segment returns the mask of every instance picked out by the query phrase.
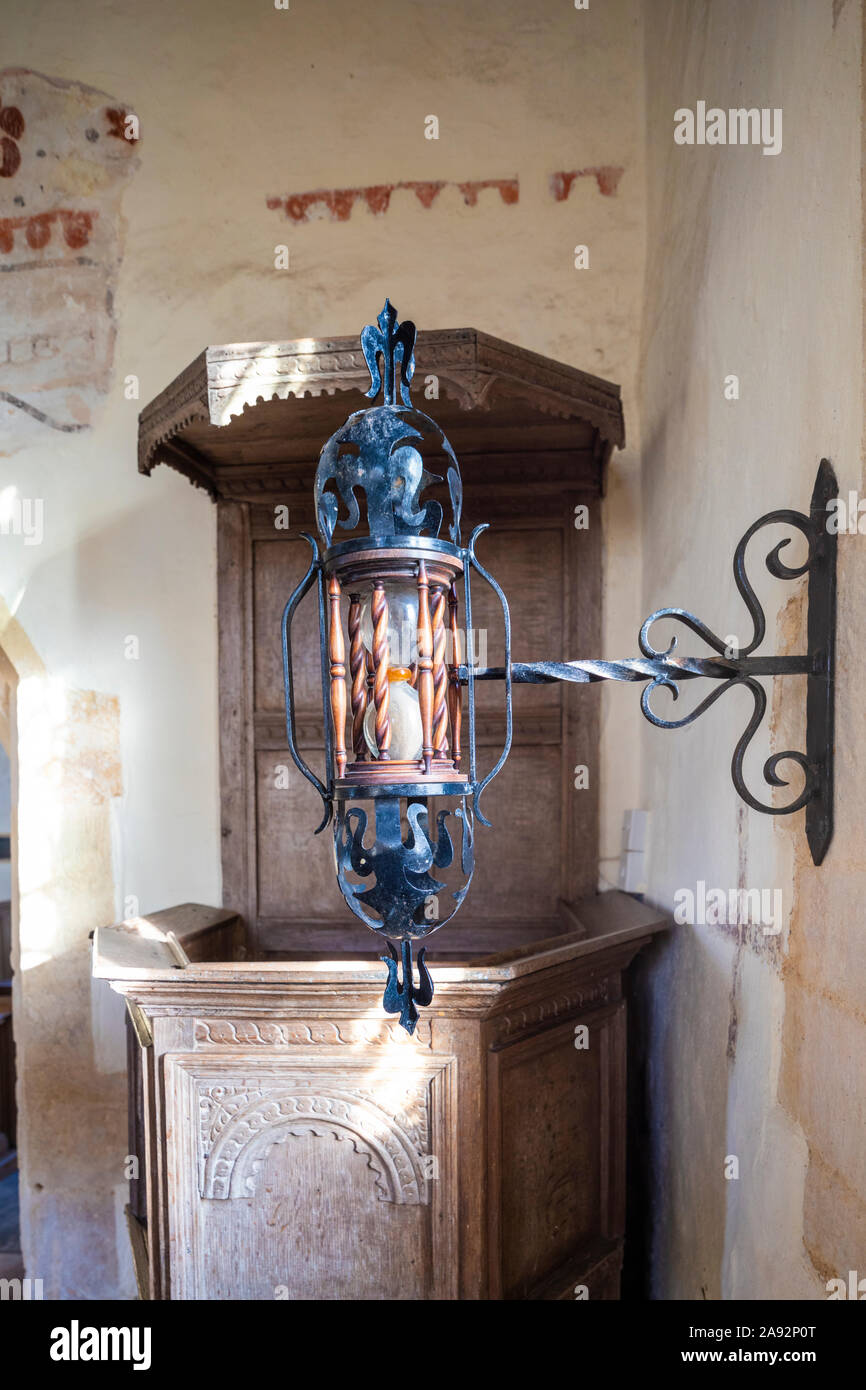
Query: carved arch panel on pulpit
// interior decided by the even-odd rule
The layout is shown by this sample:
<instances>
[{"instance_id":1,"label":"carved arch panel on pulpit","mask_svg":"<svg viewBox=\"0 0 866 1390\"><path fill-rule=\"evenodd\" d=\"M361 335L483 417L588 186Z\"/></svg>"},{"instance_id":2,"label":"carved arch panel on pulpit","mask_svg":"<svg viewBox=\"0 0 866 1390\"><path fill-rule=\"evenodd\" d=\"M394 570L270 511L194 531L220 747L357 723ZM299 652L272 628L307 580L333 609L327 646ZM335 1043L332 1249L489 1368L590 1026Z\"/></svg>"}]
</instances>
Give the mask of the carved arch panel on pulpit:
<instances>
[{"instance_id":1,"label":"carved arch panel on pulpit","mask_svg":"<svg viewBox=\"0 0 866 1390\"><path fill-rule=\"evenodd\" d=\"M321 1087L306 1091L260 1086L204 1086L199 1088L201 1154L199 1168L200 1191L203 1198L219 1199L244 1198L255 1195L260 1171L270 1148L306 1134L346 1142L365 1158L381 1200L399 1204L427 1204L429 1196L428 1086L407 1097L409 1107L398 1115L389 1114L372 1096Z\"/></svg>"},{"instance_id":2,"label":"carved arch panel on pulpit","mask_svg":"<svg viewBox=\"0 0 866 1390\"><path fill-rule=\"evenodd\" d=\"M288 1058L263 1050L220 1049L219 1058L200 1053L175 1055L165 1058L167 1124L165 1166L171 1298L231 1297L235 1270L245 1265L252 1250L266 1263L272 1259L274 1288L297 1274L299 1291L306 1286L303 1265L317 1259L313 1226L323 1210L339 1224L349 1190L364 1209L365 1258L373 1258L377 1242L387 1254L386 1265L398 1268L401 1243L419 1286L412 1297L455 1298L458 1263L452 1245L456 1220L455 1112L456 1058L380 1046L351 1052L327 1045L313 1053L304 1048ZM329 1225L329 1259L341 1243ZM387 1054L388 1086L380 1086L385 1050ZM360 1256L346 1245L346 1265ZM281 1238L275 1231L274 1210L279 1210Z\"/></svg>"}]
</instances>

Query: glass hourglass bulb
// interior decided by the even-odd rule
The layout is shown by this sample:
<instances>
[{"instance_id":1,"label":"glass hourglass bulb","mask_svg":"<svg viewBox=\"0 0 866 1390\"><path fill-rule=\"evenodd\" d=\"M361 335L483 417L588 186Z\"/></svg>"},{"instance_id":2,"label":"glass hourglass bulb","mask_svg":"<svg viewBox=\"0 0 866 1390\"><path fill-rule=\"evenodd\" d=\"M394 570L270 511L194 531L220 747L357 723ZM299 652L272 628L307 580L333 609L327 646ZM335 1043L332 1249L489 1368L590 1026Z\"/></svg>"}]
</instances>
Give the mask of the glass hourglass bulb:
<instances>
[{"instance_id":1,"label":"glass hourglass bulb","mask_svg":"<svg viewBox=\"0 0 866 1390\"><path fill-rule=\"evenodd\" d=\"M404 587L391 583L385 583L384 589L388 607L388 625L389 665L398 668L411 667L417 657L418 594L414 585ZM362 604L360 618L360 634L364 647L372 653L373 647L372 592L365 597Z\"/></svg>"},{"instance_id":2,"label":"glass hourglass bulb","mask_svg":"<svg viewBox=\"0 0 866 1390\"><path fill-rule=\"evenodd\" d=\"M421 757L423 742L423 732L418 695L408 682L411 674L409 668L393 666L388 670L389 692L389 713L391 732L391 739L388 751L390 760L405 761L417 760ZM376 713L375 705L371 698L364 719L364 733L366 742L373 757L378 757L375 729Z\"/></svg>"}]
</instances>

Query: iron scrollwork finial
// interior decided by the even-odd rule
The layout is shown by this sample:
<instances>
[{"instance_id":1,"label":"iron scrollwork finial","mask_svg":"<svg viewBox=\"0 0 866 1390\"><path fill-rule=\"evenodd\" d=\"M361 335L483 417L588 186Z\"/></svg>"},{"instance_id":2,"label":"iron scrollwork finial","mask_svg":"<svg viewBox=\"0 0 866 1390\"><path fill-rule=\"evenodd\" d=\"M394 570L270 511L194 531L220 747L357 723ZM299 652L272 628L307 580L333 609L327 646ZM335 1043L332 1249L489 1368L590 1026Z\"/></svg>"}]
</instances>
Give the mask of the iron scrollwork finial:
<instances>
[{"instance_id":1,"label":"iron scrollwork finial","mask_svg":"<svg viewBox=\"0 0 866 1390\"><path fill-rule=\"evenodd\" d=\"M397 368L399 364L399 391L402 404L408 407L412 405L409 389L415 368L414 351L416 328L412 321L398 323L396 310L387 298L385 304L377 319L378 328L368 324L361 332L360 342L371 376L371 385L366 394L372 400L383 390L383 404L393 406L397 405ZM384 370L378 365L381 357Z\"/></svg>"},{"instance_id":2,"label":"iron scrollwork finial","mask_svg":"<svg viewBox=\"0 0 866 1390\"><path fill-rule=\"evenodd\" d=\"M334 544L337 528L354 539L363 534L381 541L391 537L396 545L410 536L438 538L446 515L443 483L447 483L450 512L448 531L452 544L459 547L462 485L458 460L450 443L434 420L412 405L409 388L415 369L415 325L407 320L399 324L396 310L387 299L375 325L365 326L360 341L371 378L368 399L383 394L383 402L352 413L322 447L316 473L314 499L319 534L326 552ZM447 478L426 464L446 465ZM426 494L439 486L441 499Z\"/></svg>"},{"instance_id":3,"label":"iron scrollwork finial","mask_svg":"<svg viewBox=\"0 0 866 1390\"><path fill-rule=\"evenodd\" d=\"M413 972L411 940L402 940L400 955L390 940L386 943L390 954L380 958L388 969L388 978L383 999L383 1008L386 1013L400 1015L400 1025L411 1035L414 1031L419 1017L417 1006L428 1006L432 1001L434 990L432 979L425 963L425 947L419 951L417 962L419 985L415 986ZM398 979L398 968L402 956L402 979Z\"/></svg>"}]
</instances>

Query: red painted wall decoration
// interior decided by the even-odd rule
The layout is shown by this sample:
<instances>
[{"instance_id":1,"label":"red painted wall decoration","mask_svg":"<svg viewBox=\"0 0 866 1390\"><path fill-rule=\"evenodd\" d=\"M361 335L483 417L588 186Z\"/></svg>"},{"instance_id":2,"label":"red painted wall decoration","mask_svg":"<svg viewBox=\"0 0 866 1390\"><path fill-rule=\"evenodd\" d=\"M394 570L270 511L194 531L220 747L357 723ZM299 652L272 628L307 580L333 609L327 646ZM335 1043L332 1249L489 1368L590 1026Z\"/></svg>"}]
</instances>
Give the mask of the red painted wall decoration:
<instances>
[{"instance_id":1,"label":"red painted wall decoration","mask_svg":"<svg viewBox=\"0 0 866 1390\"><path fill-rule=\"evenodd\" d=\"M327 190L322 189L282 196L268 197L266 206L273 210L283 210L291 221L301 223L311 221L314 211L322 211L332 221L348 221L355 203L362 201L373 215L381 215L388 211L392 194L399 189L413 192L423 207L429 210L443 188L457 186L468 206L476 206L480 192L486 189L496 189L504 203L510 205L519 202L519 182L517 178L476 180L456 183L449 181L402 181L386 184Z\"/></svg>"},{"instance_id":2,"label":"red painted wall decoration","mask_svg":"<svg viewBox=\"0 0 866 1390\"><path fill-rule=\"evenodd\" d=\"M128 111L116 98L83 85L54 78L21 68L0 69L0 281L3 287L3 312L0 318L0 449L17 448L35 433L48 429L68 433L88 427L95 406L111 384L115 333L113 297L122 250L121 194L138 162L133 142L126 137Z\"/></svg>"},{"instance_id":3,"label":"red painted wall decoration","mask_svg":"<svg viewBox=\"0 0 866 1390\"><path fill-rule=\"evenodd\" d=\"M332 189L322 189L267 197L268 209L284 211L289 220L295 223L305 223L322 216L337 222L348 221L356 204L362 202L373 215L382 215L388 211L393 193L398 190L411 190L425 209L430 209L444 187L457 187L468 206L476 206L480 192L489 189L497 190L506 206L519 202L519 178L507 178L460 181L422 181L406 180L385 184ZM624 170L621 166L601 165L570 171L560 171L550 175L549 187L555 201L567 201L576 180L594 177L599 194L606 197L615 196Z\"/></svg>"}]
</instances>

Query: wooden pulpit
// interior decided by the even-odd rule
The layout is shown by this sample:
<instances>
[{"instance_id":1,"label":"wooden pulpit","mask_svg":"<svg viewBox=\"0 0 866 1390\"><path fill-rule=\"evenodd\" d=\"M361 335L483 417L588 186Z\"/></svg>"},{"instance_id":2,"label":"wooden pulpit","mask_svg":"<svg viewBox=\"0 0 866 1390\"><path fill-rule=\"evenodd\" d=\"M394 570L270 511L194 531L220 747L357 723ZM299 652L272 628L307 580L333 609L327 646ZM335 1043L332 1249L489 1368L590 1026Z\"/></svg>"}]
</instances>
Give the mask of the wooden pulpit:
<instances>
[{"instance_id":1,"label":"wooden pulpit","mask_svg":"<svg viewBox=\"0 0 866 1390\"><path fill-rule=\"evenodd\" d=\"M370 377L355 337L209 347L141 413L138 467L170 466L208 494L218 508L218 543L223 909L188 906L97 932L94 971L126 995L129 1007L132 1147L142 1164L129 1207L142 1296L153 1298L543 1299L617 1297L624 1228L625 1022L622 975L636 951L663 925L657 914L619 893L597 894L599 692L562 683L514 689L514 748L484 805L494 829L477 828L473 886L456 920L427 941L436 994L410 1039L382 1009L381 943L351 916L337 889L329 833L314 838L318 797L288 759L280 649L280 612L308 565L299 533L314 527L312 485L319 449L363 398ZM478 552L511 599L515 662L600 652L602 571L600 502L608 457L624 439L619 387L473 329L418 333L415 394L447 435L461 464L466 528L490 521ZM311 601L295 624L295 722L300 753L313 768L321 764L324 735L316 605ZM503 741L502 692L488 683L477 690L478 768L492 767ZM479 592L474 619L480 664L503 664L503 630L494 595Z\"/></svg>"},{"instance_id":2,"label":"wooden pulpit","mask_svg":"<svg viewBox=\"0 0 866 1390\"><path fill-rule=\"evenodd\" d=\"M261 962L223 959L237 924L232 913L189 905L95 932L94 973L126 996L130 1020L130 1145L141 1176L132 1184L129 1221L141 1297L159 1299L553 1299L618 1297L625 1220L625 1010L621 975L634 955L665 922L627 895L611 892L576 905L574 932L509 944L506 934L453 927L448 962L434 967L436 994L411 1037L381 1011L384 965L372 954L354 959L307 951Z\"/></svg>"}]
</instances>

